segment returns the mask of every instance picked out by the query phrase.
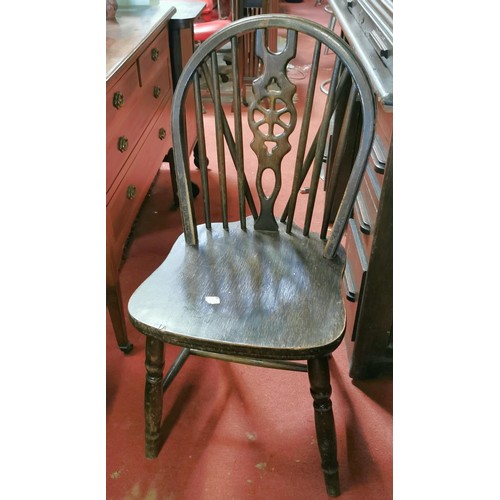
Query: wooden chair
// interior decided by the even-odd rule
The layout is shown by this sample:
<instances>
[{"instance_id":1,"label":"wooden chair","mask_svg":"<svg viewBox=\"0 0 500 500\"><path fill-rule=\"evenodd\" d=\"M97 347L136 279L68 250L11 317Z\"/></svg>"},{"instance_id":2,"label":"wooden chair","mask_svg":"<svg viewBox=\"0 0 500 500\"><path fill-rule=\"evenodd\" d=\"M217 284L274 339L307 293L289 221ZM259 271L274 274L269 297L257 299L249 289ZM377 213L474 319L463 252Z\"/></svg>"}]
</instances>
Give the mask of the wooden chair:
<instances>
[{"instance_id":1,"label":"wooden chair","mask_svg":"<svg viewBox=\"0 0 500 500\"><path fill-rule=\"evenodd\" d=\"M286 15L261 15L242 19L219 31L196 50L179 79L172 102L172 126L178 188L184 232L178 239L164 262L133 294L128 304L129 316L134 326L146 336L146 386L145 391L146 457L158 456L163 394L190 354L265 367L308 372L315 416L316 431L327 492L333 497L340 494L329 372L329 356L341 343L346 321L340 286L345 260L341 239L359 187L372 144L375 112L372 91L362 66L347 44L323 26L302 18ZM351 87L344 133L348 136L349 110L357 101L362 107L363 122L358 151L342 203L328 237L309 232L330 119L336 107L335 92L330 92L321 108L322 118L317 128L313 129L311 115L314 103L319 63L323 45L336 53L341 62L331 76L333 82L347 81ZM232 106L221 106L216 49L229 42L233 56L233 81L238 82L238 43L249 32L255 33L257 55L262 61L262 73L252 84L253 97L248 108L242 109L240 92L235 84ZM296 56L298 34L315 38L307 95L300 118L294 100L295 86L287 77L287 64ZM197 126L204 214L196 214L191 187L184 129ZM226 185L228 168L237 168L239 220L230 222ZM300 187L310 168L308 207L302 231L293 221ZM275 218L274 207L284 176L293 176L292 191L286 194L287 204L281 219ZM278 53L269 52L265 47L266 31L273 28L286 35L286 46ZM196 124L184 122L184 100L192 83L197 107ZM180 355L164 377L164 343L182 347ZM251 188L244 158L248 151L251 147L258 160L255 188ZM217 154L207 172L206 143L216 140ZM206 122L213 114L215 121L215 137L205 137ZM293 133L301 136L292 158L290 142ZM270 174L275 182L271 188L262 181ZM210 215L221 210L221 221L215 223ZM218 180L217 197L208 187ZM242 117L247 115L249 128L244 131ZM244 142L245 135L252 135L250 145ZM201 217L206 223L197 225ZM339 82L329 88L339 88Z\"/></svg>"}]
</instances>

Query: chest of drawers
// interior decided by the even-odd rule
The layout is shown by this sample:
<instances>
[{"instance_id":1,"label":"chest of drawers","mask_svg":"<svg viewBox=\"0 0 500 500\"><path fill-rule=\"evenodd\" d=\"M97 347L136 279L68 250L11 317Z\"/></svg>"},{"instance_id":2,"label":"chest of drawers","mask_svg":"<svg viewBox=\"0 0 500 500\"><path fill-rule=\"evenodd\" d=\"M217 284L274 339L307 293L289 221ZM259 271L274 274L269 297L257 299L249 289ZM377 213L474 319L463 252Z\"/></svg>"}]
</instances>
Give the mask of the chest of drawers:
<instances>
[{"instance_id":1,"label":"chest of drawers","mask_svg":"<svg viewBox=\"0 0 500 500\"><path fill-rule=\"evenodd\" d=\"M344 280L345 301L347 317L345 341L350 361L350 376L354 379L372 378L392 372L392 149L392 116L379 104L377 115L376 132L375 140L360 190L357 197L352 216L346 230L346 249L347 259Z\"/></svg>"},{"instance_id":2,"label":"chest of drawers","mask_svg":"<svg viewBox=\"0 0 500 500\"><path fill-rule=\"evenodd\" d=\"M344 0L327 0L340 26L343 36L359 57L370 79L378 105L374 144L350 221L346 229L346 268L344 278L345 303L347 316L345 342L350 364L350 376L354 379L374 378L392 372L392 341L393 337L392 314L392 227L392 178L393 92L392 77L393 59L392 0L362 0L355 2Z\"/></svg>"},{"instance_id":3,"label":"chest of drawers","mask_svg":"<svg viewBox=\"0 0 500 500\"><path fill-rule=\"evenodd\" d=\"M107 21L106 126L107 130L106 145L106 293L108 309L119 347L127 353L131 348L127 338L118 275L123 248L135 218L164 157L171 148L170 113L172 90L172 78L169 42L169 21L175 12L175 8L166 4L147 8L118 8L116 21Z\"/></svg>"}]
</instances>

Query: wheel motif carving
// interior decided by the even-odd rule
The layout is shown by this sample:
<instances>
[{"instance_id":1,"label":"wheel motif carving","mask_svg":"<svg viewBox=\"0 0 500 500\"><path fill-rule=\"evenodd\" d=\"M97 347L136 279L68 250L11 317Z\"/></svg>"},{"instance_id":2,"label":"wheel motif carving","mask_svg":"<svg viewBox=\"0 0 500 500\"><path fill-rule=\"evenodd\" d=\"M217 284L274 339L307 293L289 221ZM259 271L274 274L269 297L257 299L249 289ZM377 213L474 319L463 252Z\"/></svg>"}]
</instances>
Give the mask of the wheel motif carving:
<instances>
[{"instance_id":1,"label":"wheel motif carving","mask_svg":"<svg viewBox=\"0 0 500 500\"><path fill-rule=\"evenodd\" d=\"M249 125L253 134L253 140L251 146L258 158L258 168L256 185L261 204L261 211L254 225L255 229L277 231L278 227L273 212L274 203L281 187L281 163L284 157L291 149L288 137L295 127L297 118L296 108L293 103L293 97L296 91L296 86L287 78L287 66L290 60L294 58L296 53L297 37L295 32L288 32L285 49L278 53L270 52L264 44L264 34L259 30L256 39L256 55L262 60L263 74L251 84L255 100L250 103L248 117ZM270 195L266 197L262 185L262 178L263 172L268 169L272 169L275 175L275 184Z\"/></svg>"}]
</instances>

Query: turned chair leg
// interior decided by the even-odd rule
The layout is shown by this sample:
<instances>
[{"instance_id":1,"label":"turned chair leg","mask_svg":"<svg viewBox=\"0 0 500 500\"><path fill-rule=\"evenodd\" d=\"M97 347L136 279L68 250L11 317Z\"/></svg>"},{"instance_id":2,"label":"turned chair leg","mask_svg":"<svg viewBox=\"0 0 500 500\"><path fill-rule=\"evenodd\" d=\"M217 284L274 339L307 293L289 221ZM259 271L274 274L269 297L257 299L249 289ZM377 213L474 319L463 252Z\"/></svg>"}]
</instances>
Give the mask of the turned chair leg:
<instances>
[{"instance_id":1,"label":"turned chair leg","mask_svg":"<svg viewBox=\"0 0 500 500\"><path fill-rule=\"evenodd\" d=\"M334 419L332 409L332 404L330 398L331 392L328 356L317 359L308 360L308 372L315 415L315 422L317 439L321 458L321 463L326 485L328 495L335 497L340 495L340 490L337 455L337 449Z\"/></svg>"},{"instance_id":2,"label":"turned chair leg","mask_svg":"<svg viewBox=\"0 0 500 500\"><path fill-rule=\"evenodd\" d=\"M162 385L164 361L164 346L163 342L148 336L146 339L146 359L145 363L146 369L145 398L145 450L146 458L156 458L160 450L160 428L161 424L163 395Z\"/></svg>"}]
</instances>

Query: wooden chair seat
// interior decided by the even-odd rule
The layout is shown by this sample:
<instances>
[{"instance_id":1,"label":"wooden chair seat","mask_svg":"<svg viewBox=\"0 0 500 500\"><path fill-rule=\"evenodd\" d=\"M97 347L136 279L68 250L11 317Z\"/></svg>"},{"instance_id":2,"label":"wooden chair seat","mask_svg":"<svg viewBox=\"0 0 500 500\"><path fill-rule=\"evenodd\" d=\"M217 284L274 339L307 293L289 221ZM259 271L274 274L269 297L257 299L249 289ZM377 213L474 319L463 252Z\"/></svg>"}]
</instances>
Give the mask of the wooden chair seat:
<instances>
[{"instance_id":1,"label":"wooden chair seat","mask_svg":"<svg viewBox=\"0 0 500 500\"><path fill-rule=\"evenodd\" d=\"M340 253L332 260L319 258L325 243L312 233L307 239L294 233L254 231L251 216L247 221L247 232L241 231L239 222L230 223L228 232L219 223L213 224L210 232L204 225L198 226L199 242L197 247L187 246L182 236L177 240L165 261L141 286L134 294L129 303L130 318L135 327L148 334L174 345L242 356L256 356L269 359L308 359L333 350L341 340L345 324L345 315L340 290L344 259Z\"/></svg>"}]
</instances>

